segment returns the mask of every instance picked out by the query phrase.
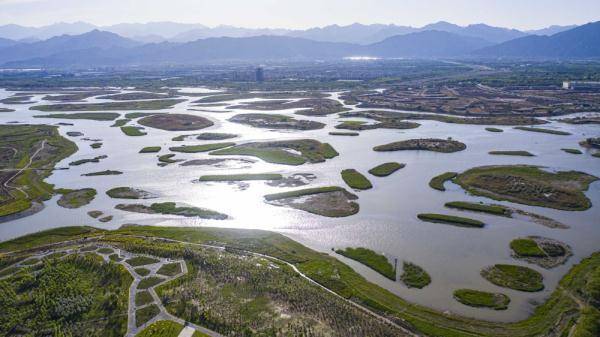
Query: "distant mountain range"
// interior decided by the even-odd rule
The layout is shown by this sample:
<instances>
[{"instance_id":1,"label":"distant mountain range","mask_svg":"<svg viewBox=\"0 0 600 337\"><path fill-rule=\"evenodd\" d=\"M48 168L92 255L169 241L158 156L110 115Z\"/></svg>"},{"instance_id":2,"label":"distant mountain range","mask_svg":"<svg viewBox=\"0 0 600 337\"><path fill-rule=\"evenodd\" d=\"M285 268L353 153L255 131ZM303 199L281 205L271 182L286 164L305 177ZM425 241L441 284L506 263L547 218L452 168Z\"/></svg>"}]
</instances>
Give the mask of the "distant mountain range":
<instances>
[{"instance_id":1,"label":"distant mountain range","mask_svg":"<svg viewBox=\"0 0 600 337\"><path fill-rule=\"evenodd\" d=\"M332 60L355 56L367 56L383 58L489 58L576 59L600 58L600 21L580 26L548 36L527 35L521 32L480 25L462 27L446 23L437 23L424 30L407 33L396 26L363 26L331 27L305 31L299 36L263 34L259 36L244 36L245 32L233 27L221 27L225 33L242 35L238 37L216 37L202 38L187 42L170 42L166 41L146 43L111 32L94 30L81 34L56 36L42 41L28 42L0 39L0 67L83 68L109 66L178 65L194 65L218 62L236 62ZM344 42L340 34L348 30L356 30L355 38L363 41L384 31L403 32L373 43L364 44ZM151 42L162 24L144 32L143 26L121 25L118 29L129 34L147 37ZM178 24L171 26L170 34L175 38L196 31L203 31L207 28L199 27L189 30ZM315 36L326 36L335 42L318 40ZM363 27L370 27L371 31L366 31ZM367 32L360 37L359 32ZM491 38L502 42L492 42Z\"/></svg>"},{"instance_id":2,"label":"distant mountain range","mask_svg":"<svg viewBox=\"0 0 600 337\"><path fill-rule=\"evenodd\" d=\"M600 58L600 21L581 26L549 36L542 36L532 35L512 40L496 45L487 47L473 52L473 55L489 57L528 58Z\"/></svg>"},{"instance_id":3,"label":"distant mountain range","mask_svg":"<svg viewBox=\"0 0 600 337\"><path fill-rule=\"evenodd\" d=\"M228 26L219 26L211 28L200 24L187 24L170 22L132 23L125 23L108 26L96 26L85 22L61 23L40 27L26 27L13 24L0 26L0 37L17 41L24 40L31 42L65 34L72 35L82 34L96 29L113 33L145 43L154 42L187 42L214 37L246 37L266 35L297 37L326 42L342 42L360 44L369 44L381 41L389 37L408 34L422 31L435 30L448 32L471 37L476 37L495 43L499 43L532 34L541 35L551 35L575 26L553 26L538 30L530 31L523 31L480 24L461 26L442 21L424 26L419 28L407 26L375 24L368 25L356 24L344 26L332 25L320 28L314 28L303 30L273 29L253 29Z\"/></svg>"}]
</instances>

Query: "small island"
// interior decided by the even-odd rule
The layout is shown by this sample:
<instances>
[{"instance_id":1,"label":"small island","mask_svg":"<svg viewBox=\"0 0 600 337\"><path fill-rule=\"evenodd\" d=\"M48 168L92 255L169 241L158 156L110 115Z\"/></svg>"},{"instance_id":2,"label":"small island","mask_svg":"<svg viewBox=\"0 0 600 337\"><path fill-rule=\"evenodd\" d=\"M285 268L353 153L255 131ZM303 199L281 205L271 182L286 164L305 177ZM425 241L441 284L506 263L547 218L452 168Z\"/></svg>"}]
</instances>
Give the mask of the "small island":
<instances>
[{"instance_id":1,"label":"small island","mask_svg":"<svg viewBox=\"0 0 600 337\"><path fill-rule=\"evenodd\" d=\"M448 140L428 138L430 139L413 139L395 142L374 147L373 150L381 152L386 151L420 150L444 153L451 153L461 151L466 149L466 145L458 141L447 139Z\"/></svg>"},{"instance_id":2,"label":"small island","mask_svg":"<svg viewBox=\"0 0 600 337\"><path fill-rule=\"evenodd\" d=\"M498 286L526 292L536 292L544 289L543 276L538 272L532 269L522 266L502 264L495 264L497 265L489 266L481 271L481 275L490 282Z\"/></svg>"}]
</instances>

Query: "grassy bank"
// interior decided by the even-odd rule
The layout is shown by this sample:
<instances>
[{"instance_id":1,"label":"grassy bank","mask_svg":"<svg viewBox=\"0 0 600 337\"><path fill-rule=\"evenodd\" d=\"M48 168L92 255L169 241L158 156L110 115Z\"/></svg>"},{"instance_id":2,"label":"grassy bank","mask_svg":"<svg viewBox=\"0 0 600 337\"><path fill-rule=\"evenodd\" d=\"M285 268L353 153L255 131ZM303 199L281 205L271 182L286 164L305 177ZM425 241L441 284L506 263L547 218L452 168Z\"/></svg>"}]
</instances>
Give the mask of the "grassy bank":
<instances>
[{"instance_id":1,"label":"grassy bank","mask_svg":"<svg viewBox=\"0 0 600 337\"><path fill-rule=\"evenodd\" d=\"M442 214L425 213L423 214L418 214L417 217L421 220L429 222L438 223L449 224L464 227L483 228L485 224L482 222L477 220L461 217Z\"/></svg>"},{"instance_id":2,"label":"grassy bank","mask_svg":"<svg viewBox=\"0 0 600 337\"><path fill-rule=\"evenodd\" d=\"M345 249L340 249L336 250L336 254L337 253L351 259L359 262L378 272L380 274L391 280L396 281L396 271L393 266L384 255L379 254L369 249L361 247L355 248L349 247Z\"/></svg>"}]
</instances>

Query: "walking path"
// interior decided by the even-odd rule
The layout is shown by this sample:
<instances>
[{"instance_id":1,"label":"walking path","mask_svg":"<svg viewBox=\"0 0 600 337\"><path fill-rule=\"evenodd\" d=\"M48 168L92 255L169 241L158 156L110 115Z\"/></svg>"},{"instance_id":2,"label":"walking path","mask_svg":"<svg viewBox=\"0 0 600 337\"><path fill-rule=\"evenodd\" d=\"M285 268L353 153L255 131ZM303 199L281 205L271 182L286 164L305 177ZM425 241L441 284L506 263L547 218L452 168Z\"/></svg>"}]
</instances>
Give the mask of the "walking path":
<instances>
[{"instance_id":1,"label":"walking path","mask_svg":"<svg viewBox=\"0 0 600 337\"><path fill-rule=\"evenodd\" d=\"M173 260L149 255L132 253L104 244L100 245L96 244L100 248L110 248L116 252L122 260L114 261L127 269L134 279L129 290L128 327L126 337L133 337L145 328L153 323L163 320L169 320L199 331L211 337L225 337L218 333L184 320L169 313L165 308L155 290L156 287L180 277L188 273L187 266L184 260ZM286 265L304 279L348 304L402 331L408 336L420 336L398 323L338 294L314 280L302 272L293 264L273 256L239 249L240 252L257 257L273 260ZM138 291L138 286L141 280L150 277L160 277L165 279L159 283L147 289L152 297L152 302L139 306L135 304L135 298ZM156 305L159 309L159 314L138 327L135 317L135 311L151 305ZM158 270L164 265L171 263L180 263L182 272L171 277L157 274ZM224 250L228 247L204 244L164 238L160 238L161 241L176 243L212 249ZM148 257L159 261L158 262L146 265L133 267L125 262L130 258L142 256ZM135 268L145 268L150 270L149 274L142 277L135 272ZM106 262L114 252L104 254L96 251ZM148 237L141 235L124 235L122 236L150 239L156 239L156 237ZM88 239L87 245L96 240L103 238L101 236ZM71 240L51 245L64 244L70 242L81 242L81 240ZM47 250L42 257L60 250ZM36 258L32 256L27 259Z\"/></svg>"}]
</instances>

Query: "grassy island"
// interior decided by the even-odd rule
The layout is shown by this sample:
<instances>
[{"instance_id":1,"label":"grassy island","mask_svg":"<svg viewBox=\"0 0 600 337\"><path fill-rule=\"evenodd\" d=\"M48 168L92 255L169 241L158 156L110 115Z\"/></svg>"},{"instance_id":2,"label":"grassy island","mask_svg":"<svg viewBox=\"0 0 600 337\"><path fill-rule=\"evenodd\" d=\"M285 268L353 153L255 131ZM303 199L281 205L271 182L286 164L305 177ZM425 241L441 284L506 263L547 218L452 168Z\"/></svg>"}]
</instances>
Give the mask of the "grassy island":
<instances>
[{"instance_id":1,"label":"grassy island","mask_svg":"<svg viewBox=\"0 0 600 337\"><path fill-rule=\"evenodd\" d=\"M75 190L65 189L60 189L56 190L57 193L62 194L61 198L57 202L59 206L66 208L73 209L81 207L90 203L95 197L97 193L96 189L88 188Z\"/></svg>"},{"instance_id":2,"label":"grassy island","mask_svg":"<svg viewBox=\"0 0 600 337\"><path fill-rule=\"evenodd\" d=\"M147 133L142 131L143 128L134 126L123 126L119 128L121 129L121 130L125 135L130 136L136 137L137 136L143 136L147 135Z\"/></svg>"},{"instance_id":3,"label":"grassy island","mask_svg":"<svg viewBox=\"0 0 600 337\"><path fill-rule=\"evenodd\" d=\"M150 214L174 215L186 217L195 217L203 219L224 220L228 218L228 216L224 214L211 210L203 208L187 206L177 206L177 204L173 202L164 202L162 203L154 203L149 206L138 204L120 204L114 207L117 209L125 211Z\"/></svg>"},{"instance_id":4,"label":"grassy island","mask_svg":"<svg viewBox=\"0 0 600 337\"><path fill-rule=\"evenodd\" d=\"M355 248L349 247L345 249L340 249L336 250L336 254L337 253L351 259L359 262L363 264L376 271L387 278L391 280L396 281L396 271L393 266L385 256L377 253L369 249L361 247Z\"/></svg>"},{"instance_id":5,"label":"grassy island","mask_svg":"<svg viewBox=\"0 0 600 337\"><path fill-rule=\"evenodd\" d=\"M259 128L280 129L305 130L315 130L324 128L325 124L318 122L306 120L299 120L295 118L283 115L275 114L266 114L255 113L251 114L242 114L236 115L228 120L232 122Z\"/></svg>"},{"instance_id":6,"label":"grassy island","mask_svg":"<svg viewBox=\"0 0 600 337\"><path fill-rule=\"evenodd\" d=\"M572 255L570 247L566 244L557 240L536 236L531 236L529 237L518 238L511 241L510 246L514 257L545 268L552 268L557 266L566 262L568 258Z\"/></svg>"},{"instance_id":7,"label":"grassy island","mask_svg":"<svg viewBox=\"0 0 600 337\"><path fill-rule=\"evenodd\" d=\"M34 118L51 118L60 119L83 120L106 121L113 121L121 115L117 113L77 113L65 114L55 113L57 114L43 115L35 115Z\"/></svg>"},{"instance_id":8,"label":"grassy island","mask_svg":"<svg viewBox=\"0 0 600 337\"><path fill-rule=\"evenodd\" d=\"M225 182L246 181L269 180L280 180L284 177L280 174L261 173L263 174L243 174L221 175L205 175L200 177L198 181L211 182Z\"/></svg>"},{"instance_id":9,"label":"grassy island","mask_svg":"<svg viewBox=\"0 0 600 337\"><path fill-rule=\"evenodd\" d=\"M571 135L571 133L552 129L539 128L533 127L528 127L518 126L520 127L515 127L515 129L525 131L550 134L566 136Z\"/></svg>"},{"instance_id":10,"label":"grassy island","mask_svg":"<svg viewBox=\"0 0 600 337\"><path fill-rule=\"evenodd\" d=\"M409 139L411 140L400 141L374 147L373 150L378 152L412 150L421 150L445 153L451 153L461 151L466 149L466 145L458 141L447 139L448 140L440 139Z\"/></svg>"},{"instance_id":11,"label":"grassy island","mask_svg":"<svg viewBox=\"0 0 600 337\"><path fill-rule=\"evenodd\" d=\"M471 169L460 174L456 177L455 181L471 194L483 196L498 200L504 200L524 204L574 211L587 209L591 207L591 202L583 192L588 189L589 184L599 179L583 172L571 171L549 172L535 166L516 165L514 166L484 166Z\"/></svg>"},{"instance_id":12,"label":"grassy island","mask_svg":"<svg viewBox=\"0 0 600 337\"><path fill-rule=\"evenodd\" d=\"M140 150L139 153L157 153L161 151L161 147L159 146L148 146L150 147L145 147Z\"/></svg>"},{"instance_id":13,"label":"grassy island","mask_svg":"<svg viewBox=\"0 0 600 337\"><path fill-rule=\"evenodd\" d=\"M358 213L359 209L359 205L353 201L359 198L357 196L347 191L343 188L335 186L311 188L266 195L264 197L266 201L277 206L286 206L311 213L329 217L346 217Z\"/></svg>"},{"instance_id":14,"label":"grassy island","mask_svg":"<svg viewBox=\"0 0 600 337\"><path fill-rule=\"evenodd\" d=\"M406 166L406 164L394 162L389 162L377 166L369 170L368 172L373 175L379 177L385 177L390 175Z\"/></svg>"},{"instance_id":15,"label":"grassy island","mask_svg":"<svg viewBox=\"0 0 600 337\"><path fill-rule=\"evenodd\" d=\"M127 187L116 187L118 188L113 188L107 191L106 193L109 197L113 198L124 199L147 199L156 198L155 194L139 189Z\"/></svg>"},{"instance_id":16,"label":"grassy island","mask_svg":"<svg viewBox=\"0 0 600 337\"><path fill-rule=\"evenodd\" d=\"M461 217L442 214L425 213L421 214L416 215L420 220L429 222L438 223L449 224L458 226L462 227L466 227L483 228L485 224L480 221L468 218Z\"/></svg>"},{"instance_id":17,"label":"grassy island","mask_svg":"<svg viewBox=\"0 0 600 337\"><path fill-rule=\"evenodd\" d=\"M69 111L104 111L127 110L158 110L171 108L176 104L183 102L185 100L175 99L166 99L162 100L132 101L93 103L78 103L62 104L40 105L30 107L29 109L48 112Z\"/></svg>"},{"instance_id":18,"label":"grassy island","mask_svg":"<svg viewBox=\"0 0 600 337\"><path fill-rule=\"evenodd\" d=\"M581 150L569 148L562 148L561 150L565 152L570 154L579 155L583 154L583 152Z\"/></svg>"},{"instance_id":19,"label":"grassy island","mask_svg":"<svg viewBox=\"0 0 600 337\"><path fill-rule=\"evenodd\" d=\"M488 128L485 128L485 130L490 132L499 133L504 132L504 130L499 128L490 127L486 127Z\"/></svg>"},{"instance_id":20,"label":"grassy island","mask_svg":"<svg viewBox=\"0 0 600 337\"><path fill-rule=\"evenodd\" d=\"M301 165L308 162L313 163L323 162L327 159L333 158L339 155L329 144L310 139L303 139L301 140L277 141L248 143L210 152L210 155L237 155L257 157L267 162L271 163L289 165Z\"/></svg>"},{"instance_id":21,"label":"grassy island","mask_svg":"<svg viewBox=\"0 0 600 337\"><path fill-rule=\"evenodd\" d=\"M439 175L435 177L430 180L429 185L432 188L440 191L444 191L446 190L444 186L445 182L453 179L459 174L455 172L446 172L444 173Z\"/></svg>"},{"instance_id":22,"label":"grassy island","mask_svg":"<svg viewBox=\"0 0 600 337\"><path fill-rule=\"evenodd\" d=\"M518 156L531 157L535 156L535 155L527 151L515 150L517 151L490 151L489 154L492 155L499 155Z\"/></svg>"},{"instance_id":23,"label":"grassy island","mask_svg":"<svg viewBox=\"0 0 600 337\"><path fill-rule=\"evenodd\" d=\"M416 288L421 289L430 284L431 282L431 277L424 269L417 265L409 262L403 262L403 272L400 278L405 285L410 288Z\"/></svg>"},{"instance_id":24,"label":"grassy island","mask_svg":"<svg viewBox=\"0 0 600 337\"><path fill-rule=\"evenodd\" d=\"M463 304L473 307L489 308L495 310L506 310L510 302L510 298L504 294L498 293L492 293L488 292L469 289L459 289L455 290L453 295L456 300Z\"/></svg>"},{"instance_id":25,"label":"grassy island","mask_svg":"<svg viewBox=\"0 0 600 337\"><path fill-rule=\"evenodd\" d=\"M538 272L532 269L522 266L502 264L497 264L486 268L481 271L481 275L486 279L492 283L499 286L521 291L530 292L535 292L543 290L544 287L543 282L543 276Z\"/></svg>"},{"instance_id":26,"label":"grassy island","mask_svg":"<svg viewBox=\"0 0 600 337\"><path fill-rule=\"evenodd\" d=\"M341 172L342 178L346 184L350 187L354 189L363 190L371 189L373 187L370 181L363 175L357 171L353 169L346 169Z\"/></svg>"},{"instance_id":27,"label":"grassy island","mask_svg":"<svg viewBox=\"0 0 600 337\"><path fill-rule=\"evenodd\" d=\"M453 202L444 203L446 207L451 208L470 211L479 212L502 216L511 217L513 211L505 206L499 205L492 205L481 203L464 202L457 201Z\"/></svg>"},{"instance_id":28,"label":"grassy island","mask_svg":"<svg viewBox=\"0 0 600 337\"><path fill-rule=\"evenodd\" d=\"M153 114L142 118L137 122L141 125L158 129L169 131L190 131L203 129L214 125L214 123L206 118L199 116L184 114Z\"/></svg>"},{"instance_id":29,"label":"grassy island","mask_svg":"<svg viewBox=\"0 0 600 337\"><path fill-rule=\"evenodd\" d=\"M235 143L228 142L224 143L216 143L210 144L194 145L186 146L170 147L169 150L174 152L187 153L197 153L213 151L229 147L237 145Z\"/></svg>"}]
</instances>

